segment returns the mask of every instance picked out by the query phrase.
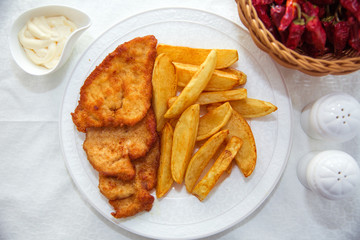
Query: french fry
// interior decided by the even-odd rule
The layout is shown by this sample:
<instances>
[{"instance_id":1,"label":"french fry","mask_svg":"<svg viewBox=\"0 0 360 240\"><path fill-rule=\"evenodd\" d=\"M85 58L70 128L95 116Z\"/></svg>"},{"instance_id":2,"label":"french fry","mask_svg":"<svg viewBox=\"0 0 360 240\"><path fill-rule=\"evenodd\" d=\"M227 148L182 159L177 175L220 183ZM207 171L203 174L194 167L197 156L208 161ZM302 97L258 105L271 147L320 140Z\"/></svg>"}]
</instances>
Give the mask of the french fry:
<instances>
[{"instance_id":1,"label":"french fry","mask_svg":"<svg viewBox=\"0 0 360 240\"><path fill-rule=\"evenodd\" d=\"M231 137L224 150L216 160L212 167L207 173L194 188L192 193L202 202L213 188L222 174L226 171L237 153L242 145L242 140L239 138L234 136Z\"/></svg>"},{"instance_id":2,"label":"french fry","mask_svg":"<svg viewBox=\"0 0 360 240\"><path fill-rule=\"evenodd\" d=\"M247 98L242 100L236 101L231 101L230 103L234 110L236 110L242 117L247 118L254 118L264 116L269 114L277 110L277 107L271 103L257 99L249 98Z\"/></svg>"},{"instance_id":3,"label":"french fry","mask_svg":"<svg viewBox=\"0 0 360 240\"><path fill-rule=\"evenodd\" d=\"M165 54L159 54L156 59L153 70L152 80L153 92L152 104L156 118L157 126L157 130L159 133L162 129L166 121L164 115L168 108L167 103L168 99L176 95L177 87L177 83L174 65L172 63L169 57Z\"/></svg>"},{"instance_id":4,"label":"french fry","mask_svg":"<svg viewBox=\"0 0 360 240\"><path fill-rule=\"evenodd\" d=\"M200 118L198 132L196 140L199 141L203 140L209 137L217 132L228 122L230 118L232 113L232 109L229 102L227 102L210 111Z\"/></svg>"},{"instance_id":5,"label":"french fry","mask_svg":"<svg viewBox=\"0 0 360 240\"><path fill-rule=\"evenodd\" d=\"M173 142L172 146L171 165L171 171L173 180L178 183L181 184L184 178L185 172L187 168L189 162L194 149L198 129L200 110L200 105L196 104L192 105L183 112L178 121L174 130Z\"/></svg>"},{"instance_id":6,"label":"french fry","mask_svg":"<svg viewBox=\"0 0 360 240\"><path fill-rule=\"evenodd\" d=\"M195 103L196 99L198 98L200 94L206 86L210 79L215 67L217 56L216 50L212 50L208 55L205 61L201 65L198 71L194 75L193 77L174 102L164 115L165 118L174 118L179 116L186 108Z\"/></svg>"},{"instance_id":7,"label":"french fry","mask_svg":"<svg viewBox=\"0 0 360 240\"><path fill-rule=\"evenodd\" d=\"M167 193L170 189L173 183L173 180L171 172L171 159L172 151L173 133L173 129L169 123L165 123L165 125L162 131L161 140L161 145L160 164L159 164L157 180L156 193L157 198L160 198Z\"/></svg>"},{"instance_id":8,"label":"french fry","mask_svg":"<svg viewBox=\"0 0 360 240\"><path fill-rule=\"evenodd\" d=\"M184 181L187 190L190 194L202 172L216 152L226 138L229 132L228 130L222 130L217 133L207 140L199 149L194 155L191 159L187 168L185 176L185 180Z\"/></svg>"},{"instance_id":9,"label":"french fry","mask_svg":"<svg viewBox=\"0 0 360 240\"><path fill-rule=\"evenodd\" d=\"M181 46L175 46L163 44L158 44L157 49L157 54L165 53L171 58L173 62L177 62L196 65L200 65L204 62L211 50L212 49L193 48ZM226 68L230 66L238 60L238 53L236 49L215 49L217 53L218 57L216 63L216 69Z\"/></svg>"},{"instance_id":10,"label":"french fry","mask_svg":"<svg viewBox=\"0 0 360 240\"><path fill-rule=\"evenodd\" d=\"M241 148L235 157L235 161L237 165L240 169L244 176L246 177L250 176L255 168L257 158L257 154L255 141L250 127L245 119L237 112L233 109L232 115L229 120L227 124L222 129L228 129L229 131L228 139L234 136L241 138L243 140L243 144Z\"/></svg>"},{"instance_id":11,"label":"french fry","mask_svg":"<svg viewBox=\"0 0 360 240\"><path fill-rule=\"evenodd\" d=\"M238 70L234 69L226 71L224 70L214 70L210 80L204 90L205 91L221 91L233 89L235 87L246 83L247 77L245 74ZM195 65L179 63L174 62L175 70L176 68L177 84L181 87L185 87L191 79L195 72L198 70L199 66Z\"/></svg>"},{"instance_id":12,"label":"french fry","mask_svg":"<svg viewBox=\"0 0 360 240\"><path fill-rule=\"evenodd\" d=\"M247 96L247 90L244 88L240 88L238 89L231 90L227 91L211 92L205 92L201 93L195 102L196 104L205 105L215 103L239 100L245 99ZM168 100L168 107L172 106L177 99L179 97L173 97Z\"/></svg>"}]
</instances>

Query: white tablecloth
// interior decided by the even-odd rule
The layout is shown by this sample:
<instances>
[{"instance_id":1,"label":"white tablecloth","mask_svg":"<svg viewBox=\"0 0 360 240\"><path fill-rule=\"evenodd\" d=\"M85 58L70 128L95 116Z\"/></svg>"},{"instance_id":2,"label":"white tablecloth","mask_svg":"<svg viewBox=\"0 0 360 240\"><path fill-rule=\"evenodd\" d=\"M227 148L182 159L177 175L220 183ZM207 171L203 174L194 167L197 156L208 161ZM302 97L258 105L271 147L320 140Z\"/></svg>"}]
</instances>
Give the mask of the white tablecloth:
<instances>
[{"instance_id":1,"label":"white tablecloth","mask_svg":"<svg viewBox=\"0 0 360 240\"><path fill-rule=\"evenodd\" d=\"M9 0L1 0L0 5L0 21L1 25L0 43L3 49L0 58L0 196L0 239L144 239L143 237L130 233L114 225L99 214L84 200L74 185L66 169L59 142L59 112L69 72L74 66L77 60L90 43L106 29L125 18L147 10L165 7L186 7L204 10L218 14L242 26L238 17L235 0L215 0L192 1L157 0L152 1L130 0L123 1L111 0L101 1L35 0L31 1ZM338 90L351 94L360 101L360 71L344 76L328 76L319 78L313 77L278 66L284 77L292 100L294 114L293 145L286 169L279 183L273 192L260 208L244 221L207 239L360 239L360 188L350 200L330 201L319 197L304 188L299 182L296 176L296 165L300 157L312 150L341 149L360 161L359 136L351 141L343 144L326 144L319 141L309 139L302 130L299 121L301 109L308 103L332 91ZM23 72L12 59L9 48L8 39L10 27L15 17L25 10L46 4L64 4L78 8L88 13L93 21L92 25L80 38L69 61L58 72L46 77L34 77Z\"/></svg>"}]
</instances>

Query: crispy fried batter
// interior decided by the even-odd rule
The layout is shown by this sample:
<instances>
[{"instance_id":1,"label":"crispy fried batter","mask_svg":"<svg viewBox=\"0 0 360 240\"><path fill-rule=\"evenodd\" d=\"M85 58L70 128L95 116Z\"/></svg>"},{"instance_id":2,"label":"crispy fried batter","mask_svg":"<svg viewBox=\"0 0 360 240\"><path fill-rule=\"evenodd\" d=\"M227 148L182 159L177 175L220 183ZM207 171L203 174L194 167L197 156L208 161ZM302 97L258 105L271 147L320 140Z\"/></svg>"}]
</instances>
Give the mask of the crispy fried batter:
<instances>
[{"instance_id":1,"label":"crispy fried batter","mask_svg":"<svg viewBox=\"0 0 360 240\"><path fill-rule=\"evenodd\" d=\"M133 179L135 175L135 171L131 160L145 156L156 140L157 138L155 117L152 108L150 108L145 118L135 125L133 126L92 128L88 128L86 134L86 138L84 142L83 147L87 155L89 161L95 169L104 175L109 176L113 176L123 180L128 180Z\"/></svg>"},{"instance_id":2,"label":"crispy fried batter","mask_svg":"<svg viewBox=\"0 0 360 240\"><path fill-rule=\"evenodd\" d=\"M159 161L160 151L160 147L159 140L157 140L154 146L145 157L133 161L135 166L136 171L136 175L135 180L131 181L133 184L131 188L128 184L127 186L128 182L117 180L117 187L123 191L129 191L135 190L134 194L127 198L114 200L110 200L109 203L113 206L115 211L111 214L116 218L123 218L131 216L143 211L150 211L154 200L154 197L148 192L155 187L157 178L157 172ZM110 191L103 195L108 196L111 191ZM103 184L100 188L104 188Z\"/></svg>"},{"instance_id":3,"label":"crispy fried batter","mask_svg":"<svg viewBox=\"0 0 360 240\"><path fill-rule=\"evenodd\" d=\"M104 196L110 200L122 199L127 198L131 196L136 193L136 190L132 181L124 181L120 180L116 177L111 177L100 173L99 176L99 186L98 186L100 191Z\"/></svg>"},{"instance_id":4,"label":"crispy fried batter","mask_svg":"<svg viewBox=\"0 0 360 240\"><path fill-rule=\"evenodd\" d=\"M77 107L72 115L73 122L77 127L78 131L85 132L88 127L99 127L110 126L114 127L126 125L133 126L143 118L151 105L152 89L151 79L153 67L156 55L156 48L157 40L153 35L136 38L119 46L102 61L88 77L85 81L80 91L80 99Z\"/></svg>"}]
</instances>

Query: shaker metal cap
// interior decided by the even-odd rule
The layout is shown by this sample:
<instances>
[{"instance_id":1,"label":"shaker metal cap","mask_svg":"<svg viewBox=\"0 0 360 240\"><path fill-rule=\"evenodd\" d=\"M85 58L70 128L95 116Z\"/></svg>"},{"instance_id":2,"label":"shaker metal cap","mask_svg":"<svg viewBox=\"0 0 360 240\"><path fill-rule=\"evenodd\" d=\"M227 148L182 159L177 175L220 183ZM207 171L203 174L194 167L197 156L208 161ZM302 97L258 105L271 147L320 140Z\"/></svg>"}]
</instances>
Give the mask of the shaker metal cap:
<instances>
[{"instance_id":1,"label":"shaker metal cap","mask_svg":"<svg viewBox=\"0 0 360 240\"><path fill-rule=\"evenodd\" d=\"M310 161L306 178L309 185L310 189L317 192L324 197L332 200L339 199L349 196L358 185L359 187L360 179L360 170L358 165L352 156L344 152L336 150L327 150L329 151L324 151L318 154Z\"/></svg>"},{"instance_id":2,"label":"shaker metal cap","mask_svg":"<svg viewBox=\"0 0 360 240\"><path fill-rule=\"evenodd\" d=\"M346 141L352 139L355 135L359 133L360 129L360 105L358 101L353 97L347 94L343 93L332 93L321 98L318 103L312 111L316 111L316 119L319 132L326 136L329 139L335 141Z\"/></svg>"}]
</instances>

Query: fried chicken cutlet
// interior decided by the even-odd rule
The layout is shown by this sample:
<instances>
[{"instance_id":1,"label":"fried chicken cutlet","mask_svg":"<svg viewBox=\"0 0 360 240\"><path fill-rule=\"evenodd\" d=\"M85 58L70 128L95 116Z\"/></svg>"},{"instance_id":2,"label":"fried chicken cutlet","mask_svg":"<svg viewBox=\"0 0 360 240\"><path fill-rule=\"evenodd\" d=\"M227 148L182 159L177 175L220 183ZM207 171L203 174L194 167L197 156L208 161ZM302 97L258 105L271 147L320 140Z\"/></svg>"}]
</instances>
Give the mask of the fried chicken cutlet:
<instances>
[{"instance_id":1,"label":"fried chicken cutlet","mask_svg":"<svg viewBox=\"0 0 360 240\"><path fill-rule=\"evenodd\" d=\"M155 144L145 157L133 161L136 171L136 176L134 180L130 181L123 181L116 178L102 175L99 176L99 188L102 194L109 199L109 203L113 206L115 211L111 214L116 218L123 218L131 216L143 211L150 211L154 200L154 197L148 192L156 186L157 174L158 164L159 166L160 147L159 140L157 140Z\"/></svg>"},{"instance_id":2,"label":"fried chicken cutlet","mask_svg":"<svg viewBox=\"0 0 360 240\"><path fill-rule=\"evenodd\" d=\"M88 127L101 127L110 126L114 127L127 125L132 126L144 118L151 104L152 90L152 72L156 55L156 48L157 40L153 35L142 37L138 37L119 46L103 60L103 62L88 76L80 90L80 99L72 117L74 123L80 132L85 132Z\"/></svg>"},{"instance_id":3,"label":"fried chicken cutlet","mask_svg":"<svg viewBox=\"0 0 360 240\"><path fill-rule=\"evenodd\" d=\"M155 116L151 107L146 116L139 122L133 126L114 127L88 128L86 132L86 136L83 147L87 155L88 160L95 169L102 174L108 176L113 176L123 180L132 180L135 176L135 170L131 161L132 160L145 156L149 150L150 150L157 138Z\"/></svg>"}]
</instances>

